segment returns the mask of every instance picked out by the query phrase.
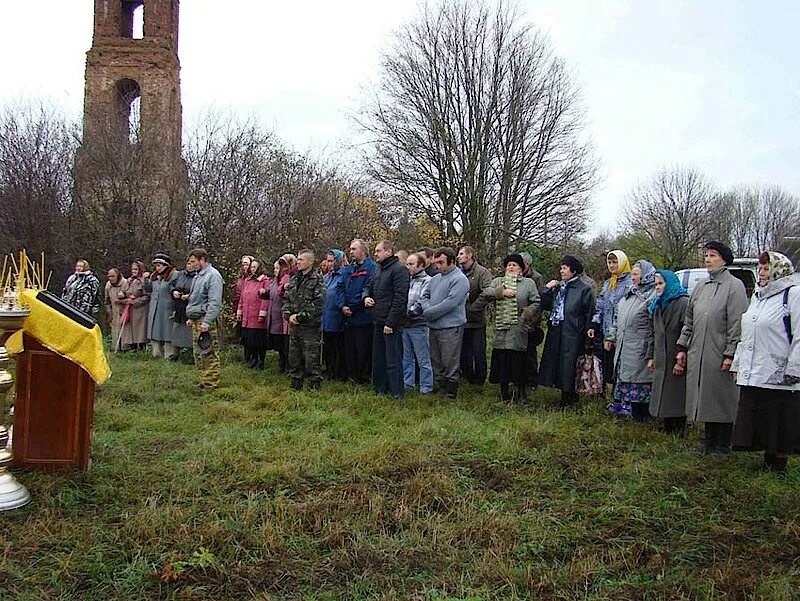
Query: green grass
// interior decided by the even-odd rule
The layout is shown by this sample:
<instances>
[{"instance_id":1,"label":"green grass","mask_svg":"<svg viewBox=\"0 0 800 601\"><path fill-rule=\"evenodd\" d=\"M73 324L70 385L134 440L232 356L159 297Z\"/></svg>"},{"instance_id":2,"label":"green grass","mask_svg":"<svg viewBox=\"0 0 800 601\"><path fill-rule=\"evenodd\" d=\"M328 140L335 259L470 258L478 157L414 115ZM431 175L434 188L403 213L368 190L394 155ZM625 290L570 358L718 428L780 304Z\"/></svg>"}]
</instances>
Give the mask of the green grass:
<instances>
[{"instance_id":1,"label":"green grass","mask_svg":"<svg viewBox=\"0 0 800 601\"><path fill-rule=\"evenodd\" d=\"M210 393L197 392L194 368L136 356L113 358L114 376L96 397L92 469L86 474L17 473L35 499L29 507L0 515L0 599L311 599L794 599L800 589L800 475L780 479L757 471L760 458L751 453L716 459L694 455L695 435L678 442L651 427L619 422L605 415L599 401L584 402L577 413L557 413L553 391L538 391L526 409L499 404L495 386L481 392L466 386L455 403L409 395L401 403L349 385L326 383L320 392L293 392L273 368L258 374L244 368L233 353L224 356L223 387Z\"/></svg>"}]
</instances>

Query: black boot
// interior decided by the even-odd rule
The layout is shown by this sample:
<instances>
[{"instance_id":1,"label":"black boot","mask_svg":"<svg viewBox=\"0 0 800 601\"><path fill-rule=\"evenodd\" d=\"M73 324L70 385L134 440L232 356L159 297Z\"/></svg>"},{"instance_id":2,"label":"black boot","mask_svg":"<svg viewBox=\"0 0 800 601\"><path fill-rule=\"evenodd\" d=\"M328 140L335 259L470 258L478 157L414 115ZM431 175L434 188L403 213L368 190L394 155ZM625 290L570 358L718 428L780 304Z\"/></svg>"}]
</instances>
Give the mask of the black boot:
<instances>
[{"instance_id":1,"label":"black boot","mask_svg":"<svg viewBox=\"0 0 800 601\"><path fill-rule=\"evenodd\" d=\"M501 399L503 402L507 402L511 400L512 396L511 397L510 387L509 383L501 383L500 385Z\"/></svg>"},{"instance_id":2,"label":"black boot","mask_svg":"<svg viewBox=\"0 0 800 601\"><path fill-rule=\"evenodd\" d=\"M292 378L291 381L291 388L294 390L301 390L303 386L303 380L299 378Z\"/></svg>"},{"instance_id":3,"label":"black boot","mask_svg":"<svg viewBox=\"0 0 800 601\"><path fill-rule=\"evenodd\" d=\"M451 400L456 399L458 394L459 382L457 381L445 381L445 398Z\"/></svg>"},{"instance_id":4,"label":"black boot","mask_svg":"<svg viewBox=\"0 0 800 601\"><path fill-rule=\"evenodd\" d=\"M571 408L575 406L577 402L577 394L570 392L562 390L561 394L560 407L562 409L566 409Z\"/></svg>"},{"instance_id":5,"label":"black boot","mask_svg":"<svg viewBox=\"0 0 800 601\"><path fill-rule=\"evenodd\" d=\"M731 445L733 429L733 423L720 423L718 426L718 430L716 450L717 454L729 454L731 450Z\"/></svg>"},{"instance_id":6,"label":"black boot","mask_svg":"<svg viewBox=\"0 0 800 601\"><path fill-rule=\"evenodd\" d=\"M520 404L525 404L528 402L527 387L523 384L516 387L516 402Z\"/></svg>"}]
</instances>

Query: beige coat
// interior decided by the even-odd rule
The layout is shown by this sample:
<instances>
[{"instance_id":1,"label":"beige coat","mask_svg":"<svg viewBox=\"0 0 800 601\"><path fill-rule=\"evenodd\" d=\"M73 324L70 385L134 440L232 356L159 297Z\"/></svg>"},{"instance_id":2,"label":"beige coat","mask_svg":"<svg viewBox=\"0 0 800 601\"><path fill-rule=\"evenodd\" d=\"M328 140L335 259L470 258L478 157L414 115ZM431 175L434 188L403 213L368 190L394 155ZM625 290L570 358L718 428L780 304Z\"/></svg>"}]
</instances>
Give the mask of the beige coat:
<instances>
[{"instance_id":1,"label":"beige coat","mask_svg":"<svg viewBox=\"0 0 800 601\"><path fill-rule=\"evenodd\" d=\"M123 328L122 337L122 345L142 344L147 342L147 320L149 308L149 295L144 291L141 279L128 279L128 301L131 306L131 318L129 323Z\"/></svg>"},{"instance_id":2,"label":"beige coat","mask_svg":"<svg viewBox=\"0 0 800 601\"><path fill-rule=\"evenodd\" d=\"M741 334L741 317L748 305L744 283L730 274L727 268L721 268L699 283L693 289L687 309L681 334L677 344L688 349L686 385L686 414L689 419L705 422L734 423L737 413L739 392L731 373L720 369L725 357L733 358Z\"/></svg>"},{"instance_id":3,"label":"beige coat","mask_svg":"<svg viewBox=\"0 0 800 601\"><path fill-rule=\"evenodd\" d=\"M103 295L104 304L109 321L111 333L111 349L116 353L120 348L120 327L119 320L125 305L125 300L127 296L128 283L125 278L121 278L117 285L112 285L110 281L106 282Z\"/></svg>"}]
</instances>

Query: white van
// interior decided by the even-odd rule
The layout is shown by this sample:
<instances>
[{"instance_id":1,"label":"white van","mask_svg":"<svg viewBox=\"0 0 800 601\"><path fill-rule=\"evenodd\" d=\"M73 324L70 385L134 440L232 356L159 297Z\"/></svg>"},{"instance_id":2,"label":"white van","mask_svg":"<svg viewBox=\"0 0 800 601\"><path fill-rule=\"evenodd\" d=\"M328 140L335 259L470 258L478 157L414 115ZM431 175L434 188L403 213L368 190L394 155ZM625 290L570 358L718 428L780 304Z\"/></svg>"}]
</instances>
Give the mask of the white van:
<instances>
[{"instance_id":1,"label":"white van","mask_svg":"<svg viewBox=\"0 0 800 601\"><path fill-rule=\"evenodd\" d=\"M728 268L730 272L744 283L747 293L749 299L755 288L757 280L758 258L737 258ZM682 285L691 293L694 286L700 281L708 276L708 271L704 268L692 268L675 271Z\"/></svg>"}]
</instances>

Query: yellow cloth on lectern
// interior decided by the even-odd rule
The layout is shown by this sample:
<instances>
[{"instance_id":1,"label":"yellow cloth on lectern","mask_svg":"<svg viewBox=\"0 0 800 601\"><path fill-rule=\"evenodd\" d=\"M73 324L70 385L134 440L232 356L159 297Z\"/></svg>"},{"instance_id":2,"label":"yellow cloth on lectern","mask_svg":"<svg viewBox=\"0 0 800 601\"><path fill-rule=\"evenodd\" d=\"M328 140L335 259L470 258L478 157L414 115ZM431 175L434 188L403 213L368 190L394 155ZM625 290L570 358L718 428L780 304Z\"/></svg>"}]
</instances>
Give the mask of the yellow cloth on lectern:
<instances>
[{"instance_id":1,"label":"yellow cloth on lectern","mask_svg":"<svg viewBox=\"0 0 800 601\"><path fill-rule=\"evenodd\" d=\"M47 348L81 366L97 384L104 384L112 374L104 353L101 329L97 324L90 330L36 299L37 290L25 289L21 295L22 303L30 309L30 314L25 320L22 330L14 333L5 344L7 350L12 356L23 352L23 332L33 337Z\"/></svg>"}]
</instances>

